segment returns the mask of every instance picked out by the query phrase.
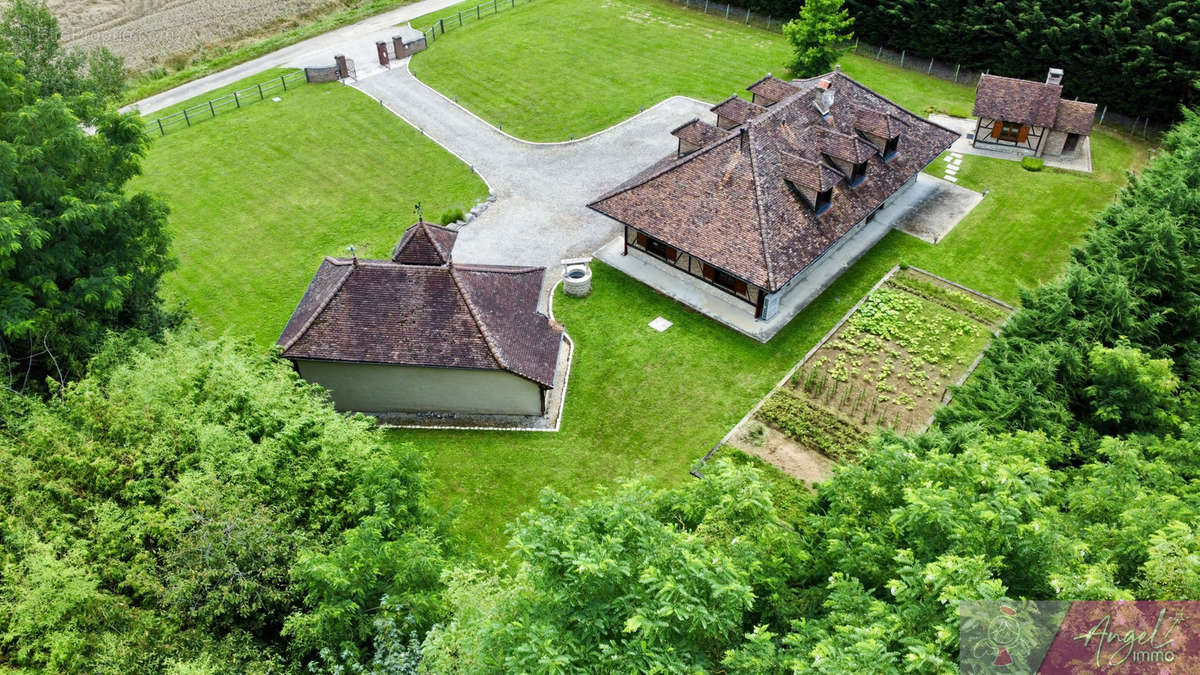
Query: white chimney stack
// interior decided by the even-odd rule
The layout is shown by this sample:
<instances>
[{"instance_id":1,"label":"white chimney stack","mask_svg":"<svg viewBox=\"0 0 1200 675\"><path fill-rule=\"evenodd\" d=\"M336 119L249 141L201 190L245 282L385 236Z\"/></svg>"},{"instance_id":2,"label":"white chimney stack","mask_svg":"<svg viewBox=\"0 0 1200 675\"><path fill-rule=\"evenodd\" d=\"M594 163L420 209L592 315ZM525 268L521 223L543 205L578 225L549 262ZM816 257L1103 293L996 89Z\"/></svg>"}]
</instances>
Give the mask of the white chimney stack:
<instances>
[{"instance_id":1,"label":"white chimney stack","mask_svg":"<svg viewBox=\"0 0 1200 675\"><path fill-rule=\"evenodd\" d=\"M1046 80L1046 84L1053 85L1061 85L1064 72L1061 68L1050 68Z\"/></svg>"},{"instance_id":2,"label":"white chimney stack","mask_svg":"<svg viewBox=\"0 0 1200 675\"><path fill-rule=\"evenodd\" d=\"M822 115L828 115L834 102L835 93L831 88L831 82L827 79L822 79L817 86L818 95L813 103Z\"/></svg>"}]
</instances>

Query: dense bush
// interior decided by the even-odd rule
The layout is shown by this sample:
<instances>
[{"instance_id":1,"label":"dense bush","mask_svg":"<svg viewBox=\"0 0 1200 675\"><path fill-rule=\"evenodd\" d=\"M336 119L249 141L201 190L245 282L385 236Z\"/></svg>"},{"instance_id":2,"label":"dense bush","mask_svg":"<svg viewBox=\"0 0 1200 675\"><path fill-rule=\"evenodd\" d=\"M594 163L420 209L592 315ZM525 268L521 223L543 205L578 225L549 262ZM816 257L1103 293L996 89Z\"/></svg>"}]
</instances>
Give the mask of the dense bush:
<instances>
[{"instance_id":1,"label":"dense bush","mask_svg":"<svg viewBox=\"0 0 1200 675\"><path fill-rule=\"evenodd\" d=\"M1044 167L1044 160L1038 157L1026 156L1021 158L1020 164L1025 170L1033 172L1041 171Z\"/></svg>"},{"instance_id":2,"label":"dense bush","mask_svg":"<svg viewBox=\"0 0 1200 675\"><path fill-rule=\"evenodd\" d=\"M323 649L353 657L370 646L377 620L389 617L422 632L441 616L438 592L442 553L425 504L421 457L411 448L381 442L370 420L337 414L321 390L300 380L287 366L249 344L226 339L208 343L187 334L158 344L113 342L92 362L88 375L45 402L7 392L0 396L0 647L8 665L66 672L146 672L175 667L229 672L294 668Z\"/></svg>"},{"instance_id":3,"label":"dense bush","mask_svg":"<svg viewBox=\"0 0 1200 675\"><path fill-rule=\"evenodd\" d=\"M460 208L452 208L454 209L449 209L442 214L440 220L440 224L445 225L449 225L456 222L464 220L464 211Z\"/></svg>"}]
</instances>

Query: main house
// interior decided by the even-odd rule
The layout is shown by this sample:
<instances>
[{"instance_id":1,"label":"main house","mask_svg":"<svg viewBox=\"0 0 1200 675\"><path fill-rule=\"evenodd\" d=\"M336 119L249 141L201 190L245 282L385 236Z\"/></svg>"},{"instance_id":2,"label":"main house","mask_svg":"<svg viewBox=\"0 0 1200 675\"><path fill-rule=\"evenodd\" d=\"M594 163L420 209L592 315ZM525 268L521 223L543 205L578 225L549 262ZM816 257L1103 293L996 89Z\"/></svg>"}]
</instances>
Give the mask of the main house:
<instances>
[{"instance_id":1,"label":"main house","mask_svg":"<svg viewBox=\"0 0 1200 675\"><path fill-rule=\"evenodd\" d=\"M624 255L636 255L685 274L730 296L758 321L771 321L784 302L793 308L807 304L889 231L890 225L874 221L877 211L896 200L916 179L917 175L957 139L959 134L917 116L838 71L818 77L788 82L769 76L749 86L753 101L733 96L713 107L716 125L695 119L675 129L678 150L588 205L624 225Z\"/></svg>"},{"instance_id":2,"label":"main house","mask_svg":"<svg viewBox=\"0 0 1200 675\"><path fill-rule=\"evenodd\" d=\"M377 413L420 412L538 416L544 414L548 391L555 386L564 328L536 310L545 268L467 265L453 263L452 252L457 232L421 221L406 231L390 260L366 260L325 257L278 340L284 358L291 360L303 378L327 387L338 409Z\"/></svg>"},{"instance_id":3,"label":"main house","mask_svg":"<svg viewBox=\"0 0 1200 675\"><path fill-rule=\"evenodd\" d=\"M1045 83L984 74L978 83L973 113L979 118L972 145L1001 147L1041 156L1057 156L1074 154L1080 149L1083 140L1090 135L1097 105L1093 103L1062 99L1062 69L1050 68Z\"/></svg>"}]
</instances>

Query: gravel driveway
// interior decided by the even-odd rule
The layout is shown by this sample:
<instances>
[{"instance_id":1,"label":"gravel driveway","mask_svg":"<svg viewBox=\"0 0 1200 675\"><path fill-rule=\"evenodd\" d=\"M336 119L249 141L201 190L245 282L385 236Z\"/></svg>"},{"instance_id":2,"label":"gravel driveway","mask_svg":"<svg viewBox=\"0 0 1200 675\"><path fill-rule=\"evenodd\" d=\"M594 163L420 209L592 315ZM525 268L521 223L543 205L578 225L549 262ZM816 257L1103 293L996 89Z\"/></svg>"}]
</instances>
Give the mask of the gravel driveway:
<instances>
[{"instance_id":1,"label":"gravel driveway","mask_svg":"<svg viewBox=\"0 0 1200 675\"><path fill-rule=\"evenodd\" d=\"M455 258L464 262L547 266L547 288L558 280L560 259L590 254L618 234L620 224L585 207L588 202L676 149L677 142L669 130L697 116L714 122L708 103L674 96L628 120L586 138L564 143L531 143L508 136L413 77L404 62L390 70L359 81L356 87L387 104L392 110L470 164L489 184L497 200L478 218L461 229L455 248Z\"/></svg>"}]
</instances>

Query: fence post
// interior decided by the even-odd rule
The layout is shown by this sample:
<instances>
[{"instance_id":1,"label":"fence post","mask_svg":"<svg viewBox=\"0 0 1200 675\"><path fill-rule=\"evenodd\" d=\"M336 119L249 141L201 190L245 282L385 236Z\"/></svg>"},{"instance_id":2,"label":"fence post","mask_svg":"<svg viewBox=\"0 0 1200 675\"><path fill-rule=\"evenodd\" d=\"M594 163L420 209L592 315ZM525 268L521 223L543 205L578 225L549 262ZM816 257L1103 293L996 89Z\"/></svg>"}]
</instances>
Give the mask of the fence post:
<instances>
[{"instance_id":1,"label":"fence post","mask_svg":"<svg viewBox=\"0 0 1200 675\"><path fill-rule=\"evenodd\" d=\"M240 108L240 100L237 92L236 90L233 92L235 100L235 104L237 108ZM306 79L307 77L307 72L306 74Z\"/></svg>"},{"instance_id":2,"label":"fence post","mask_svg":"<svg viewBox=\"0 0 1200 675\"><path fill-rule=\"evenodd\" d=\"M481 5L477 5L476 9L477 11L477 20L481 19Z\"/></svg>"},{"instance_id":3,"label":"fence post","mask_svg":"<svg viewBox=\"0 0 1200 675\"><path fill-rule=\"evenodd\" d=\"M184 107L183 112L187 126L190 127L190 119L187 113L187 109L185 108Z\"/></svg>"},{"instance_id":4,"label":"fence post","mask_svg":"<svg viewBox=\"0 0 1200 675\"><path fill-rule=\"evenodd\" d=\"M881 56L882 49L881 45L877 50L877 52L876 59L879 60Z\"/></svg>"},{"instance_id":5,"label":"fence post","mask_svg":"<svg viewBox=\"0 0 1200 675\"><path fill-rule=\"evenodd\" d=\"M157 121L158 126L160 130L160 134L165 137L165 130L163 129L162 120L160 117Z\"/></svg>"},{"instance_id":6,"label":"fence post","mask_svg":"<svg viewBox=\"0 0 1200 675\"><path fill-rule=\"evenodd\" d=\"M261 82L257 86L259 94L260 94L260 101L264 99Z\"/></svg>"},{"instance_id":7,"label":"fence post","mask_svg":"<svg viewBox=\"0 0 1200 675\"><path fill-rule=\"evenodd\" d=\"M709 0L705 0L705 2L704 13L707 14L707 12L709 5Z\"/></svg>"},{"instance_id":8,"label":"fence post","mask_svg":"<svg viewBox=\"0 0 1200 675\"><path fill-rule=\"evenodd\" d=\"M957 83L958 82L959 70L961 64L956 64L955 74L954 78L954 82Z\"/></svg>"},{"instance_id":9,"label":"fence post","mask_svg":"<svg viewBox=\"0 0 1200 675\"><path fill-rule=\"evenodd\" d=\"M745 21L746 25L749 25L750 17L750 9L747 9L746 14Z\"/></svg>"},{"instance_id":10,"label":"fence post","mask_svg":"<svg viewBox=\"0 0 1200 675\"><path fill-rule=\"evenodd\" d=\"M859 43L859 37L856 36L854 48L854 53L857 54Z\"/></svg>"},{"instance_id":11,"label":"fence post","mask_svg":"<svg viewBox=\"0 0 1200 675\"><path fill-rule=\"evenodd\" d=\"M725 14L725 19L728 20L731 8L731 5L727 4L727 10Z\"/></svg>"},{"instance_id":12,"label":"fence post","mask_svg":"<svg viewBox=\"0 0 1200 675\"><path fill-rule=\"evenodd\" d=\"M215 117L215 109L213 105L213 101L210 99L208 103L210 110L211 115L214 119Z\"/></svg>"},{"instance_id":13,"label":"fence post","mask_svg":"<svg viewBox=\"0 0 1200 675\"><path fill-rule=\"evenodd\" d=\"M906 50L902 50L900 62L900 67L903 67L905 58Z\"/></svg>"},{"instance_id":14,"label":"fence post","mask_svg":"<svg viewBox=\"0 0 1200 675\"><path fill-rule=\"evenodd\" d=\"M283 87L284 91L287 91L287 88L285 76L281 76L281 83Z\"/></svg>"},{"instance_id":15,"label":"fence post","mask_svg":"<svg viewBox=\"0 0 1200 675\"><path fill-rule=\"evenodd\" d=\"M445 31L444 24L444 19L439 19L438 25L440 26L441 32L444 36Z\"/></svg>"},{"instance_id":16,"label":"fence post","mask_svg":"<svg viewBox=\"0 0 1200 675\"><path fill-rule=\"evenodd\" d=\"M1104 119L1107 111L1107 105L1105 105L1101 113L1100 118L1098 124L1103 124Z\"/></svg>"},{"instance_id":17,"label":"fence post","mask_svg":"<svg viewBox=\"0 0 1200 675\"><path fill-rule=\"evenodd\" d=\"M494 13L498 13L498 0L493 0L493 11Z\"/></svg>"},{"instance_id":18,"label":"fence post","mask_svg":"<svg viewBox=\"0 0 1200 675\"><path fill-rule=\"evenodd\" d=\"M460 10L458 13L458 17L460 28L463 24L462 19L462 13Z\"/></svg>"}]
</instances>

